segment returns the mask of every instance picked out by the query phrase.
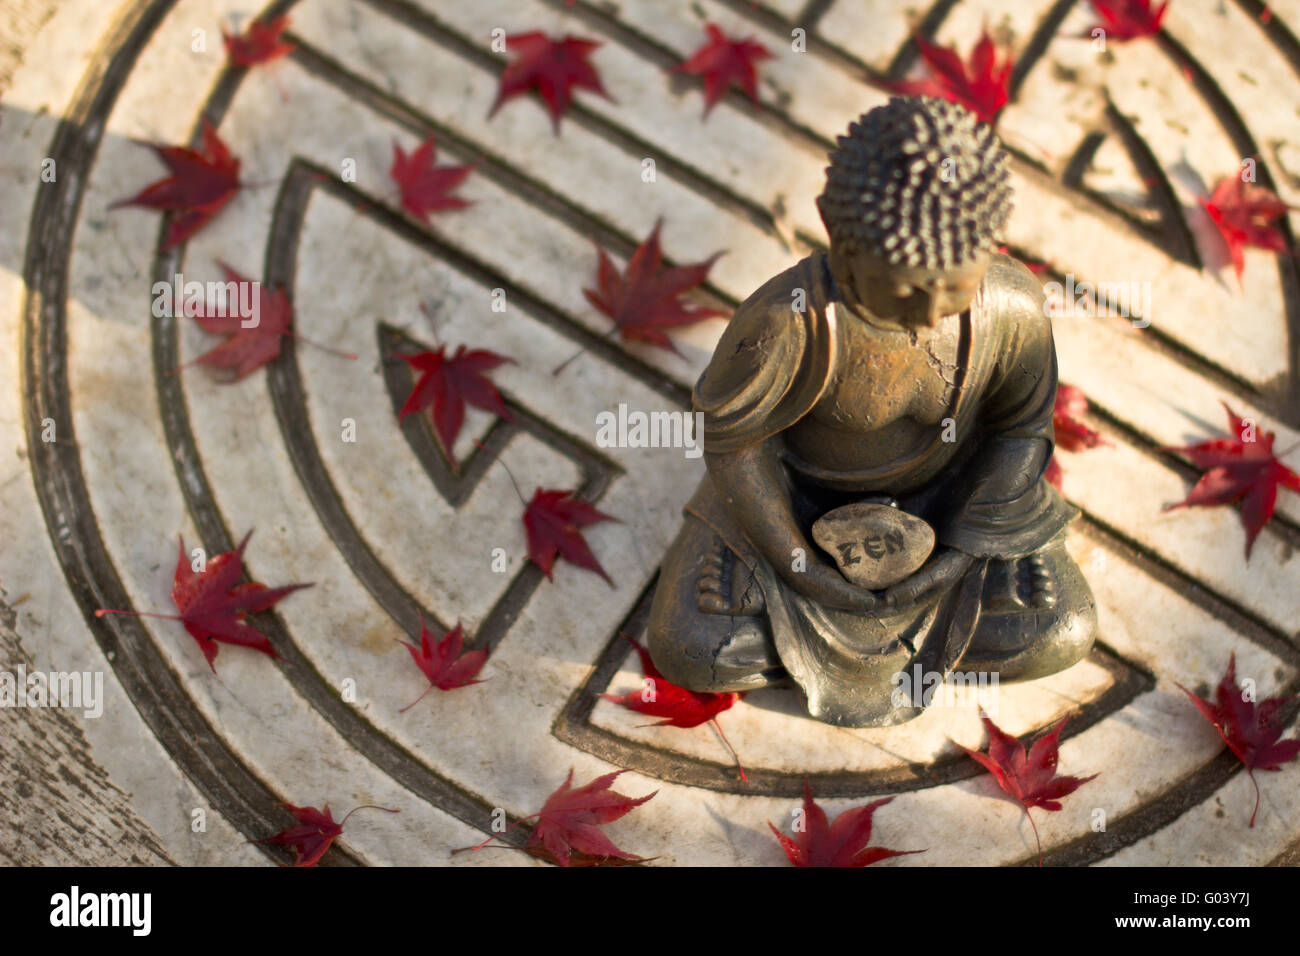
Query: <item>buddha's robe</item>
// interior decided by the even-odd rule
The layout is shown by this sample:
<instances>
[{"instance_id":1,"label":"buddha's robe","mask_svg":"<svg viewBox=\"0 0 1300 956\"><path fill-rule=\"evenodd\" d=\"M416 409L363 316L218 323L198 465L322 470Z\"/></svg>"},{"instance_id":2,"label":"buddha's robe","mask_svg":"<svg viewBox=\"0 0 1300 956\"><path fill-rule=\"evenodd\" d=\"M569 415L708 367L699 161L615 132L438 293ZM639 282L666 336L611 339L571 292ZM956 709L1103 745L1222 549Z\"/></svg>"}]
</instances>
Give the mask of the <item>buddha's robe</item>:
<instances>
[{"instance_id":1,"label":"buddha's robe","mask_svg":"<svg viewBox=\"0 0 1300 956\"><path fill-rule=\"evenodd\" d=\"M1053 414L1057 383L1056 358L1039 282L1021 263L996 255L968 311L944 322L959 322L955 388L947 426L927 430L914 447L890 449L883 465L856 472L828 469L793 452L779 437L822 402L835 402L837 364L844 355L846 323L862 321L845 306L823 253L815 253L761 287L738 308L694 390L694 409L703 413L703 446L707 453L726 453L771 439L782 459L796 518L808 539L811 522L837 504L882 495L932 524L939 544L976 556L965 576L941 593L928 595L912 605L862 614L821 606L794 591L747 540L725 504L724 493L707 474L685 511L712 529L762 587L764 610L781 663L806 694L811 715L832 723L854 726L893 724L919 714L920 700L899 698L896 674L920 666L927 672L945 674L961 661L978 624L990 565L1028 555L1060 541L1065 526L1077 513L1043 477L1054 443ZM880 389L907 388L907 382L881 381Z\"/></svg>"}]
</instances>

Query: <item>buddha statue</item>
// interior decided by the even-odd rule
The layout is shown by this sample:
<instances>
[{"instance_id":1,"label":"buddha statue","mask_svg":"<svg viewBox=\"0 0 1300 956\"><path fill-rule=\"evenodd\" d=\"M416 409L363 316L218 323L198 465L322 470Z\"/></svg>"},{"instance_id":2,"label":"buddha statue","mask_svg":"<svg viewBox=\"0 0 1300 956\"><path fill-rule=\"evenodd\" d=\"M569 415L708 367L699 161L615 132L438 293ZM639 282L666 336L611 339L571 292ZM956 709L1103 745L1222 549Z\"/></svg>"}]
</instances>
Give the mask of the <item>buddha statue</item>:
<instances>
[{"instance_id":1,"label":"buddha statue","mask_svg":"<svg viewBox=\"0 0 1300 956\"><path fill-rule=\"evenodd\" d=\"M721 692L790 684L802 691L811 716L839 726L887 726L913 719L929 704L918 683L899 675L995 674L997 683L1035 679L1066 669L1090 652L1097 626L1095 602L1086 580L1064 547L1067 524L1078 514L1043 477L1053 450L1057 361L1040 283L1022 263L995 250L1012 206L1006 155L990 127L959 105L928 97L897 97L861 116L837 142L818 207L831 243L764 284L738 307L693 391L694 410L702 414L705 475L684 510L685 521L662 563L646 637L655 664L667 679L691 690ZM932 550L910 573L885 588L852 583L835 556L817 546L811 530L820 517L865 502L921 519L933 531Z\"/></svg>"}]
</instances>

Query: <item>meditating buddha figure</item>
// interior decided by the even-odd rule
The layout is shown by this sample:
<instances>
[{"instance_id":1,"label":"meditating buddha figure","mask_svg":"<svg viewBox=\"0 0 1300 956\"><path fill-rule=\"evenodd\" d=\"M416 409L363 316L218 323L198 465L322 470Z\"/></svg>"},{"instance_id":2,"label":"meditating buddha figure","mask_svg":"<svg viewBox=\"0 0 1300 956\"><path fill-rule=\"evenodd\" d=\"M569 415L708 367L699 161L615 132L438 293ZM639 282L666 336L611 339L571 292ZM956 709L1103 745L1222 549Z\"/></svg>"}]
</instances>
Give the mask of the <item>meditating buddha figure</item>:
<instances>
[{"instance_id":1,"label":"meditating buddha figure","mask_svg":"<svg viewBox=\"0 0 1300 956\"><path fill-rule=\"evenodd\" d=\"M1067 525L1077 513L1043 477L1053 450L1057 362L1040 283L1021 262L995 251L1012 206L1006 155L989 126L958 105L932 98L898 97L860 117L837 142L818 207L831 243L763 285L738 307L693 392L694 409L703 414L704 475L662 566L647 627L654 664L674 683L699 691L743 691L789 683L802 690L811 716L844 726L887 726L914 718L927 703L919 683L899 675L996 674L999 683L1037 678L1068 668L1087 654L1096 638L1096 608L1089 586L1064 546ZM884 588L861 587L846 576L851 557L822 550L814 540L813 523L844 505L875 503L922 520L933 533L930 551L907 576ZM879 554L898 543L892 537L863 543Z\"/></svg>"}]
</instances>

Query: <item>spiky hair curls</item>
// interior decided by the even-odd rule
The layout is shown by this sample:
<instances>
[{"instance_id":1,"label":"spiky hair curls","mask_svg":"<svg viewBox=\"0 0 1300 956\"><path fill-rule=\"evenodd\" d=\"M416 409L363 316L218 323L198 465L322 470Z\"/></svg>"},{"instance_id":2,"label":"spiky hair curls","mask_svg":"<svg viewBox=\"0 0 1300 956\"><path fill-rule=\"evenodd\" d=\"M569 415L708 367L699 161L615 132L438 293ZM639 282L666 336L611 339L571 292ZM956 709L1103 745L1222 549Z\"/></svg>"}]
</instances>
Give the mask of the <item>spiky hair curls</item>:
<instances>
[{"instance_id":1,"label":"spiky hair curls","mask_svg":"<svg viewBox=\"0 0 1300 956\"><path fill-rule=\"evenodd\" d=\"M831 153L825 190L816 203L833 242L844 252L860 251L876 254L891 264L943 270L964 264L994 246L1012 208L1005 153L990 126L960 105L930 97L897 97L861 116L838 141L838 148Z\"/></svg>"}]
</instances>

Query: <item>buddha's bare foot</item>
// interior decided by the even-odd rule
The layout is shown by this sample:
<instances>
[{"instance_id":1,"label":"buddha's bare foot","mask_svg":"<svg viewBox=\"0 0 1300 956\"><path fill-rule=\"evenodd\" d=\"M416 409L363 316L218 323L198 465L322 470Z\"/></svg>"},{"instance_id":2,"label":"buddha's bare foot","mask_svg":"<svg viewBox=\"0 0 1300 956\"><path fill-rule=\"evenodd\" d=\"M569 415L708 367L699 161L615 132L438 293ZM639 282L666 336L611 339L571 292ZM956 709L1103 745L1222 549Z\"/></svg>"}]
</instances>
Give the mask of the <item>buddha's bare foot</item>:
<instances>
[{"instance_id":1,"label":"buddha's bare foot","mask_svg":"<svg viewBox=\"0 0 1300 956\"><path fill-rule=\"evenodd\" d=\"M667 681L698 692L749 691L789 680L775 649L766 617L762 612L762 589L751 573L706 525L688 518L662 565L647 627L647 643L654 661Z\"/></svg>"},{"instance_id":2,"label":"buddha's bare foot","mask_svg":"<svg viewBox=\"0 0 1300 956\"><path fill-rule=\"evenodd\" d=\"M1005 682L1034 679L1062 671L1087 656L1095 640L1098 625L1094 597L1081 571L1065 549L1063 536L1026 558L991 562L980 620L968 649L957 666L960 670L995 673Z\"/></svg>"},{"instance_id":3,"label":"buddha's bare foot","mask_svg":"<svg viewBox=\"0 0 1300 956\"><path fill-rule=\"evenodd\" d=\"M751 569L742 564L720 538L715 535L705 558L697 583L699 609L705 613L749 616L760 615L765 609L762 590Z\"/></svg>"}]
</instances>

